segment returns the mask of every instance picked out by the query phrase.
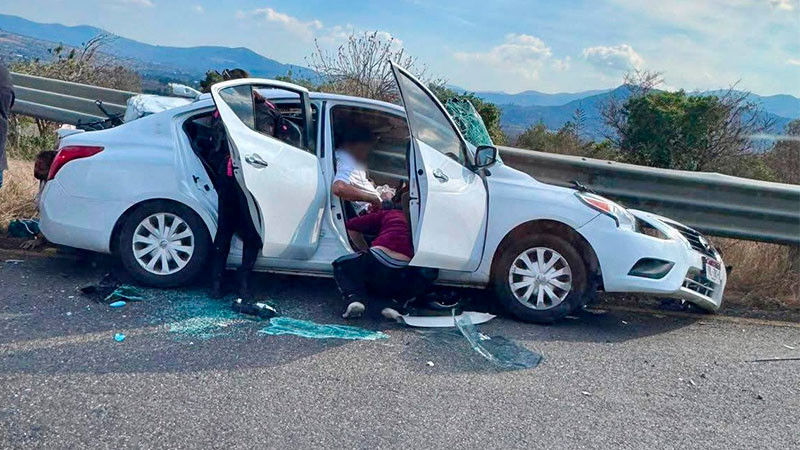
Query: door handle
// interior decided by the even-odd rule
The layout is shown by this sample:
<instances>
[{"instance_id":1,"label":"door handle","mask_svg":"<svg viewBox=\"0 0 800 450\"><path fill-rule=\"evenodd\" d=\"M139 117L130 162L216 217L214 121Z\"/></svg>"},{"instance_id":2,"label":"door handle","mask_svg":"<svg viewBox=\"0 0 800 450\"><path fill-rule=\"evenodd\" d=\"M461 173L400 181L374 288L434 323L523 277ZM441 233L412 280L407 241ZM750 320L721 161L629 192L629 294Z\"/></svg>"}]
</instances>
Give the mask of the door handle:
<instances>
[{"instance_id":1,"label":"door handle","mask_svg":"<svg viewBox=\"0 0 800 450\"><path fill-rule=\"evenodd\" d=\"M262 159L259 155L255 154L250 154L245 157L245 162L255 167L259 168L263 168L268 167L268 163Z\"/></svg>"},{"instance_id":2,"label":"door handle","mask_svg":"<svg viewBox=\"0 0 800 450\"><path fill-rule=\"evenodd\" d=\"M437 168L433 172L433 176L442 183L446 183L449 179L449 178L442 170Z\"/></svg>"}]
</instances>

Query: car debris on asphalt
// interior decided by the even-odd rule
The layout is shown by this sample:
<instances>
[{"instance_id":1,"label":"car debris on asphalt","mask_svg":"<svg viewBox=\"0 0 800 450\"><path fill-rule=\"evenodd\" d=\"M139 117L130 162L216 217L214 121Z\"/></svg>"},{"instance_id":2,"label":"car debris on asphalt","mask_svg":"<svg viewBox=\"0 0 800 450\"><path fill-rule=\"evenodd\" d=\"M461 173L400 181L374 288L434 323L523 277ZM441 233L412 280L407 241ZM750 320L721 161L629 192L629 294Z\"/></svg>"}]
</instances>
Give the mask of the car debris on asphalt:
<instances>
[{"instance_id":1,"label":"car debris on asphalt","mask_svg":"<svg viewBox=\"0 0 800 450\"><path fill-rule=\"evenodd\" d=\"M254 316L264 319L269 319L278 316L279 314L276 306L266 302L245 302L242 298L238 298L232 302L231 309L238 313Z\"/></svg>"},{"instance_id":2,"label":"car debris on asphalt","mask_svg":"<svg viewBox=\"0 0 800 450\"><path fill-rule=\"evenodd\" d=\"M286 317L277 317L270 320L269 325L258 332L270 335L293 335L307 338L324 339L365 340L379 340L388 339L389 335L379 331L373 331L358 327L342 325L326 324L320 324L310 321L297 319Z\"/></svg>"},{"instance_id":3,"label":"car debris on asphalt","mask_svg":"<svg viewBox=\"0 0 800 450\"><path fill-rule=\"evenodd\" d=\"M533 368L539 365L543 358L541 354L533 352L513 341L500 336L488 336L478 332L469 315L462 315L459 319L454 318L457 328L470 344L473 350L497 367L508 370L515 370Z\"/></svg>"}]
</instances>

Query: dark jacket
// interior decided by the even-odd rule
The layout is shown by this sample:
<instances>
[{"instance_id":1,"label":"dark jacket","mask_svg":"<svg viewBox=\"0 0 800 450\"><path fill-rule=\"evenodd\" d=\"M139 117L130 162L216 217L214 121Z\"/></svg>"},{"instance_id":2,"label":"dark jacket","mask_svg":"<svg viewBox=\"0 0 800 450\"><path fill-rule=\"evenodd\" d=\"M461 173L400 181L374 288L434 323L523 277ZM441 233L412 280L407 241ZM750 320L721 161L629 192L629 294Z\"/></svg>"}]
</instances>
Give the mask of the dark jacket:
<instances>
[{"instance_id":1,"label":"dark jacket","mask_svg":"<svg viewBox=\"0 0 800 450\"><path fill-rule=\"evenodd\" d=\"M8 130L8 126L10 110L14 102L14 93L10 73L1 60L0 62L0 171L4 170L8 168L5 148Z\"/></svg>"}]
</instances>

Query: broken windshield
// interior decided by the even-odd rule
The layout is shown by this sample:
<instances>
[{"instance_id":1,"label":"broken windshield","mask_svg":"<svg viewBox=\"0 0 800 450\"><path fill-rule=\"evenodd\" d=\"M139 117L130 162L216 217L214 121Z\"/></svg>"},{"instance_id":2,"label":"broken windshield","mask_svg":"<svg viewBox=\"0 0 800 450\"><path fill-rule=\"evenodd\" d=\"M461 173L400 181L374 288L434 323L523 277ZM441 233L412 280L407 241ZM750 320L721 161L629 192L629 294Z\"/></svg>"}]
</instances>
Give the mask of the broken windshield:
<instances>
[{"instance_id":1,"label":"broken windshield","mask_svg":"<svg viewBox=\"0 0 800 450\"><path fill-rule=\"evenodd\" d=\"M481 117L470 101L465 99L452 98L446 101L445 106L449 114L459 128L462 135L468 142L476 147L483 146L495 146Z\"/></svg>"}]
</instances>

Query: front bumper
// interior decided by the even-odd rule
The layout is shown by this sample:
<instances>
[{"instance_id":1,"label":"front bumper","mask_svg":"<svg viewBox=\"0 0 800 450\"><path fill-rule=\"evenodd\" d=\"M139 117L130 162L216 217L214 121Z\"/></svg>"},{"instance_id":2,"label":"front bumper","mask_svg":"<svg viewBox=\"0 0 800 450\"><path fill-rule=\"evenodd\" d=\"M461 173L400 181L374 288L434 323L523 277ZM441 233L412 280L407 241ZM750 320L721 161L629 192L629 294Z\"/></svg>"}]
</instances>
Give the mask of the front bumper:
<instances>
[{"instance_id":1,"label":"front bumper","mask_svg":"<svg viewBox=\"0 0 800 450\"><path fill-rule=\"evenodd\" d=\"M592 245L598 258L603 279L603 285L606 292L642 293L685 300L707 310L715 311L720 309L727 280L722 257L712 248L704 246L705 238L697 232L674 221L649 213L631 210L634 216L665 234L667 240L633 231L628 231L617 228L613 220L608 216L600 215L578 230ZM644 258L660 260L673 264L668 272L656 278L632 275L631 270ZM705 268L707 259L713 259L721 268L721 283L715 283L708 279Z\"/></svg>"}]
</instances>

